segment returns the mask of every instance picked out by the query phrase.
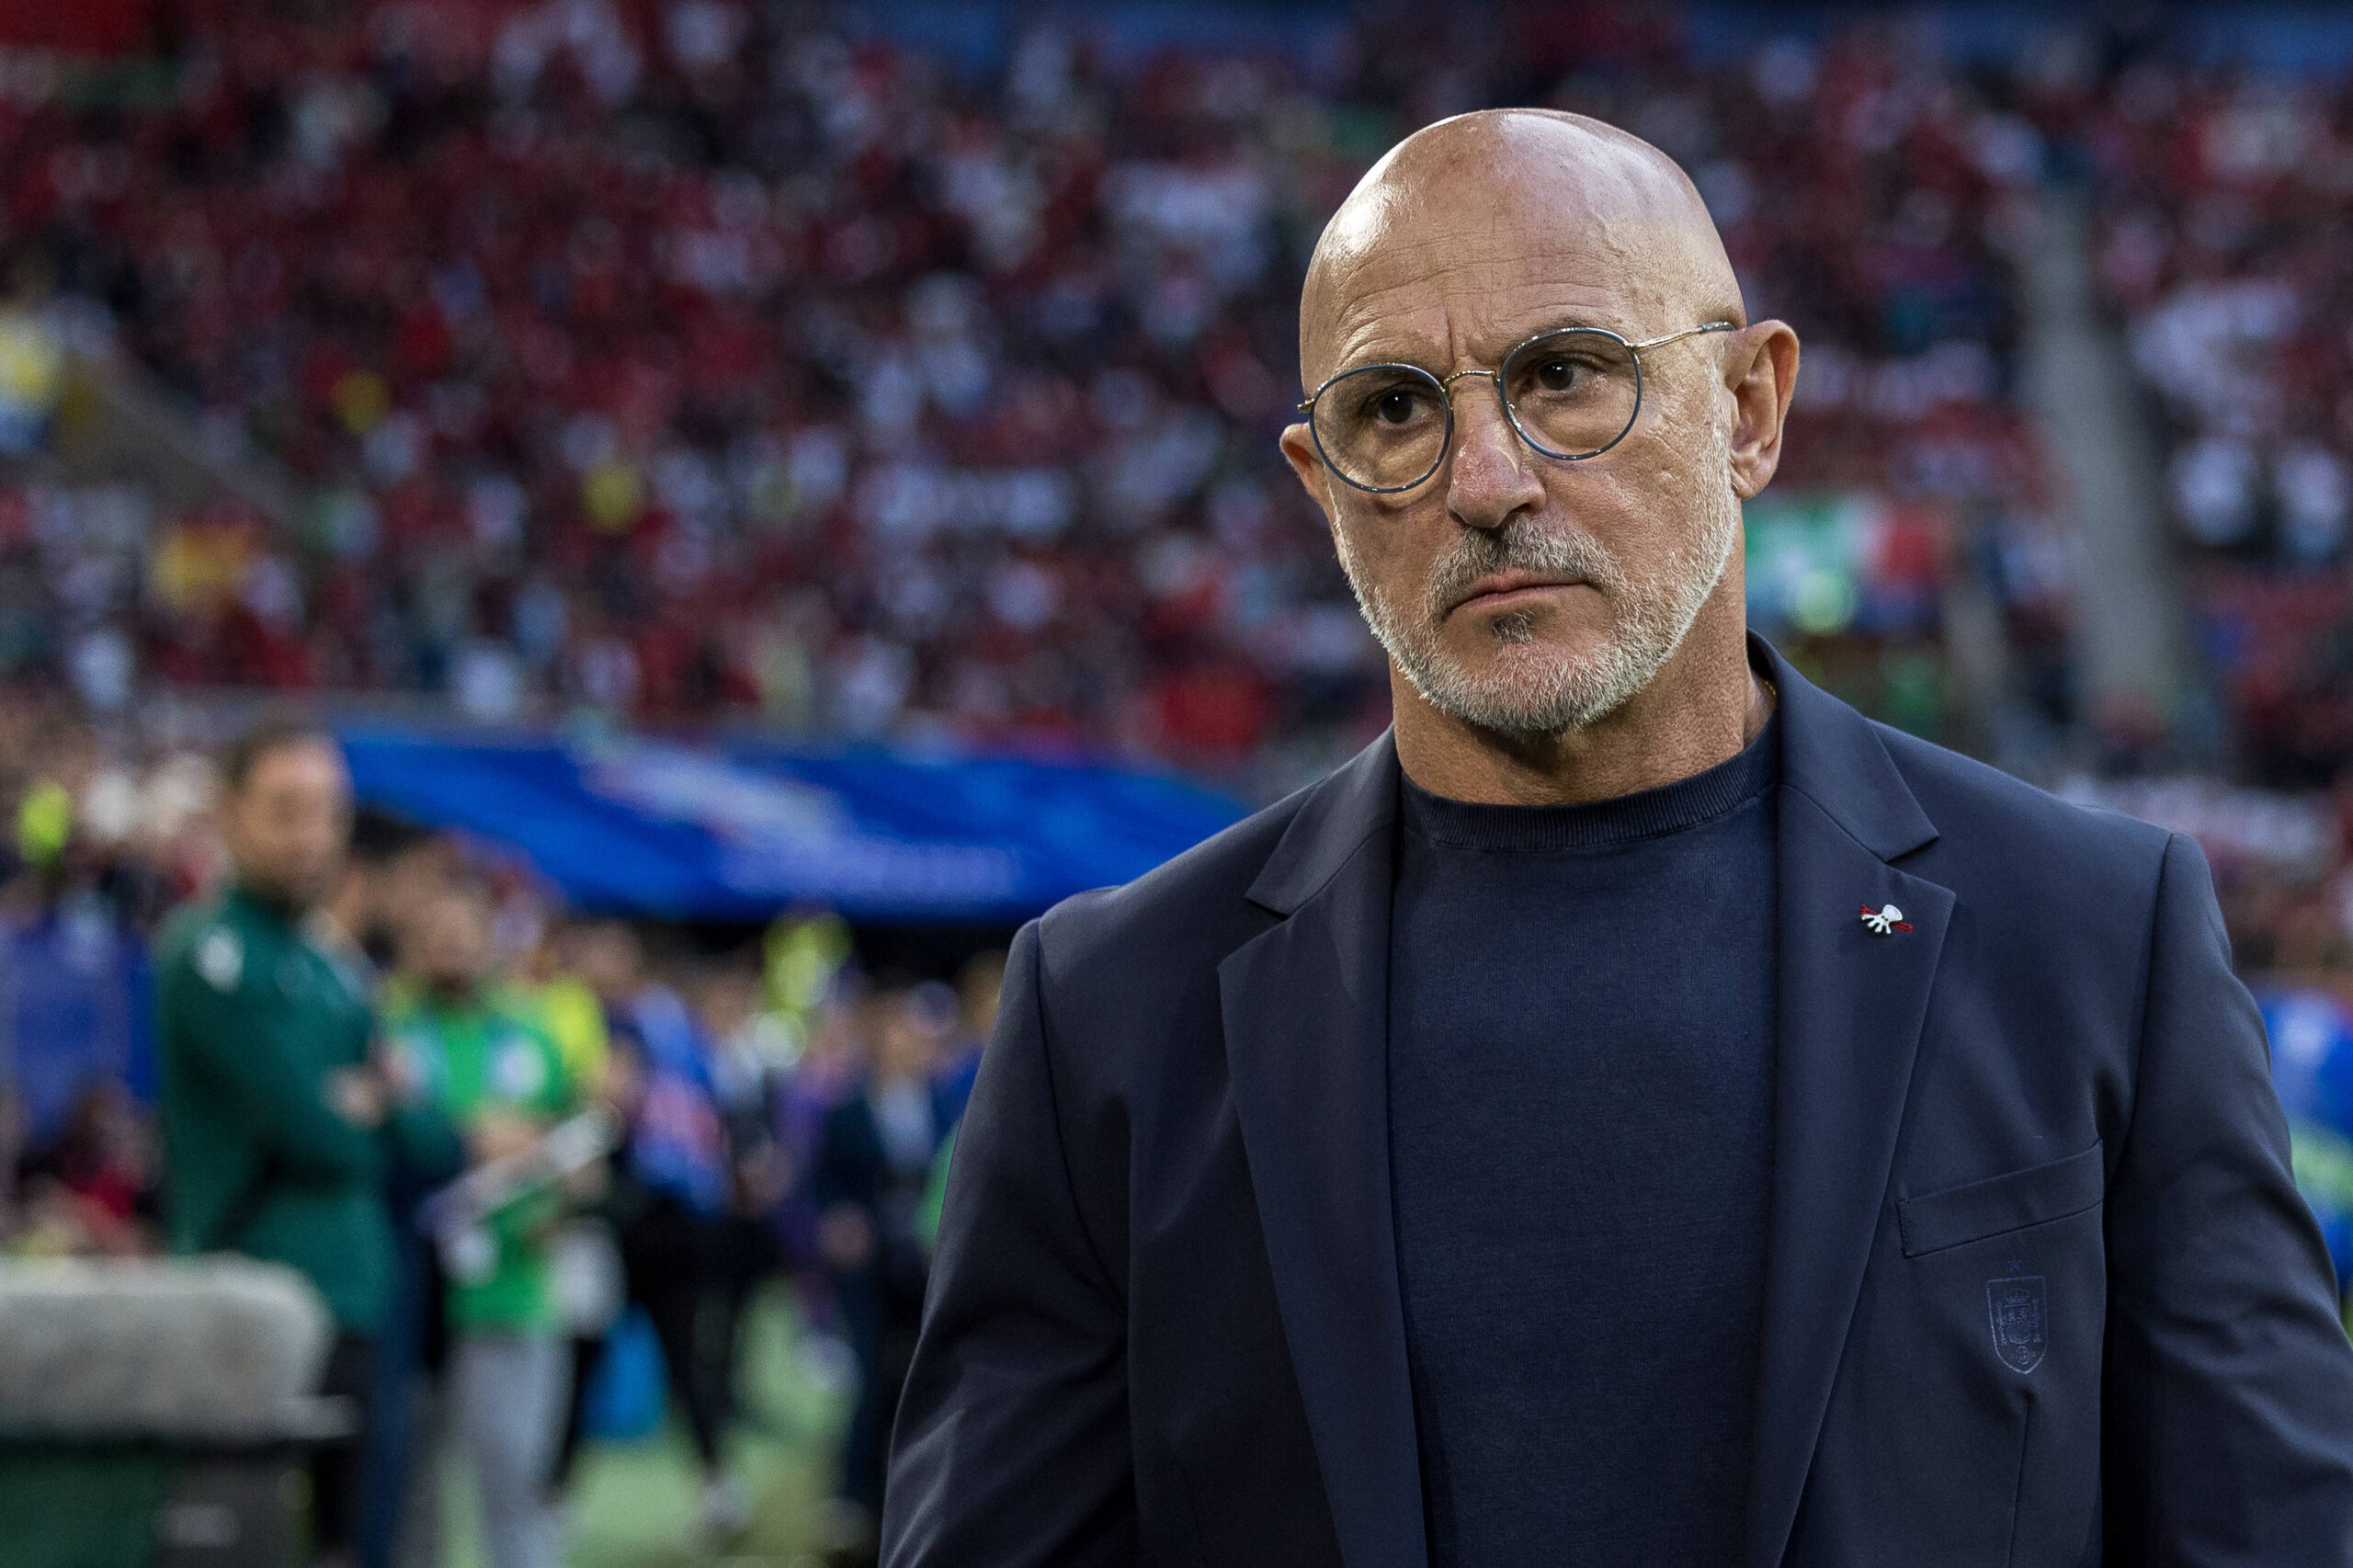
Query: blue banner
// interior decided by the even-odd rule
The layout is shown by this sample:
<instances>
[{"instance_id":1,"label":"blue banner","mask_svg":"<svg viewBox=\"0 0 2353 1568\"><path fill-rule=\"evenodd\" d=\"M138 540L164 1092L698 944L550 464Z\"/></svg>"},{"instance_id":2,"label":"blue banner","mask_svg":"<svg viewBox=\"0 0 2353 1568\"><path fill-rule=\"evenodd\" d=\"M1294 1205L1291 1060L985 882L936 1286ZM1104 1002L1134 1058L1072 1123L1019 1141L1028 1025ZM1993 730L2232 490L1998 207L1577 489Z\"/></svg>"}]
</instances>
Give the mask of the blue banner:
<instances>
[{"instance_id":1,"label":"blue banner","mask_svg":"<svg viewBox=\"0 0 2353 1568\"><path fill-rule=\"evenodd\" d=\"M353 728L342 735L360 802L423 825L462 830L513 846L583 910L680 919L761 921L790 906L826 906L855 921L914 924L981 924L1022 920L1074 892L1129 881L1236 820L1242 810L1225 798L1175 778L1099 767L999 756L930 759L872 750L823 752L750 746L705 749L641 737L575 743L455 742L399 732Z\"/></svg>"}]
</instances>

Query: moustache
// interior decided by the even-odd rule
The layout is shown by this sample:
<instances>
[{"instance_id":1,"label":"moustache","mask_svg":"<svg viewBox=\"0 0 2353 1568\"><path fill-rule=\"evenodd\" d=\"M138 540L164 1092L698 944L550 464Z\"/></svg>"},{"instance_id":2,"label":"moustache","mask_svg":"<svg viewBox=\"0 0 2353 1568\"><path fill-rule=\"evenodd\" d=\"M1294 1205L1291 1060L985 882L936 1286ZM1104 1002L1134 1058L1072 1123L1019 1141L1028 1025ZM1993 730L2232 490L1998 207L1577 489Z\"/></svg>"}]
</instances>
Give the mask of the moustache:
<instances>
[{"instance_id":1,"label":"moustache","mask_svg":"<svg viewBox=\"0 0 2353 1568\"><path fill-rule=\"evenodd\" d=\"M1518 571L1589 584L1606 597L1617 597L1625 588L1627 577L1614 556L1592 536L1578 530L1540 530L1516 524L1493 532L1465 530L1434 566L1425 597L1425 618L1437 627L1480 579L1497 573Z\"/></svg>"}]
</instances>

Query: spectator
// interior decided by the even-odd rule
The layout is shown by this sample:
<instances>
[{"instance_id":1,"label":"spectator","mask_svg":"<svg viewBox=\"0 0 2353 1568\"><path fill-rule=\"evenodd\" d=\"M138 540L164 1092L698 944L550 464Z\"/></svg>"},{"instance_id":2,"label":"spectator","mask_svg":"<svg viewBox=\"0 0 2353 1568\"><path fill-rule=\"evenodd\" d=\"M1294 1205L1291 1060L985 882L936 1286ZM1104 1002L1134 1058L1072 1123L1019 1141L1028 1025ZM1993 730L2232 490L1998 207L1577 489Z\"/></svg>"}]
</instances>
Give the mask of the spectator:
<instances>
[{"instance_id":1,"label":"spectator","mask_svg":"<svg viewBox=\"0 0 2353 1568\"><path fill-rule=\"evenodd\" d=\"M714 1221L710 1313L705 1347L726 1415L737 1409L735 1391L741 1357L741 1325L751 1298L781 1264L779 1210L796 1175L779 1130L786 1083L794 1061L791 1034L775 1016L760 1008L760 974L751 962L737 958L709 965L699 978L695 1001L699 1034L708 1050L711 1080L727 1131L731 1174L729 1208Z\"/></svg>"},{"instance_id":2,"label":"spectator","mask_svg":"<svg viewBox=\"0 0 2353 1568\"><path fill-rule=\"evenodd\" d=\"M698 1519L705 1540L722 1543L749 1524L753 1501L748 1489L724 1464L727 1349L714 1344L708 1305L716 1275L715 1224L731 1205L732 1176L725 1125L697 1022L676 991L648 977L638 937L620 922L596 926L577 949L583 974L604 1009L610 1042L607 1092L626 1123L625 1139L608 1210L617 1231L628 1301L646 1312L661 1347L676 1407L683 1415L702 1474Z\"/></svg>"},{"instance_id":3,"label":"spectator","mask_svg":"<svg viewBox=\"0 0 2353 1568\"><path fill-rule=\"evenodd\" d=\"M788 1257L800 1273L804 1310L823 1348L818 1353L837 1368L847 1364L847 1347L839 1338L836 1306L824 1279L814 1177L827 1118L857 1087L866 1070L866 1048L858 1021L858 976L838 959L827 964L823 981L797 1009L801 1044L792 1067L779 1085L778 1121L781 1152L793 1177L780 1208L779 1228Z\"/></svg>"},{"instance_id":4,"label":"spectator","mask_svg":"<svg viewBox=\"0 0 2353 1568\"><path fill-rule=\"evenodd\" d=\"M160 941L159 1021L167 1233L176 1252L233 1251L294 1266L321 1290L337 1330L321 1391L367 1406L373 1338L384 1320L394 1250L382 1187L390 1146L399 1146L420 1164L454 1163L454 1142L438 1115L414 1101L395 1065L371 1051L372 1018L364 978L306 935L305 916L333 892L349 829L349 782L334 740L305 725L263 724L229 751L223 764L222 828L236 872L227 893L179 912ZM314 1534L323 1562L348 1566L356 1552L361 1465L354 1443L325 1447L313 1471Z\"/></svg>"},{"instance_id":5,"label":"spectator","mask_svg":"<svg viewBox=\"0 0 2353 1568\"><path fill-rule=\"evenodd\" d=\"M593 989L581 977L577 944L584 927L579 923L551 921L543 929L518 978L519 991L537 1004L542 1027L558 1046L567 1076L585 1096L601 1094L609 1044L604 1013Z\"/></svg>"},{"instance_id":6,"label":"spectator","mask_svg":"<svg viewBox=\"0 0 2353 1568\"><path fill-rule=\"evenodd\" d=\"M961 1119L965 1101L969 1099L984 1048L994 1031L1006 956L1003 949L989 949L972 955L959 971L955 993L955 1028L943 1051L941 1076L949 1087L955 1119Z\"/></svg>"},{"instance_id":7,"label":"spectator","mask_svg":"<svg viewBox=\"0 0 2353 1568\"><path fill-rule=\"evenodd\" d=\"M438 1230L451 1338L448 1372L449 1410L479 1492L484 1539L493 1568L560 1568L561 1530L545 1486L563 1432L569 1350L551 1278L551 1240L567 1207L563 1191L541 1182L513 1187L490 1203L443 1218ZM545 1131L581 1102L556 1047L524 1005L493 987L485 968L491 949L491 910L478 887L459 882L430 897L415 911L400 974L384 1006L385 1028L425 1093L461 1132L476 1171L531 1153Z\"/></svg>"},{"instance_id":8,"label":"spectator","mask_svg":"<svg viewBox=\"0 0 2353 1568\"><path fill-rule=\"evenodd\" d=\"M387 1165L385 1192L393 1232L394 1261L386 1310L374 1343L359 1545L360 1568L420 1564L420 1552L438 1564L442 1527L440 1502L442 1414L440 1385L448 1347L447 1288L429 1240L417 1224L423 1203L453 1174L443 1162L420 1165L396 1146ZM400 935L387 895L397 883L391 869L402 861L396 847L382 841L415 835L358 833L335 891L306 923L313 940L378 988L385 963L395 959Z\"/></svg>"},{"instance_id":9,"label":"spectator","mask_svg":"<svg viewBox=\"0 0 2353 1568\"><path fill-rule=\"evenodd\" d=\"M820 1246L832 1279L858 1375L858 1392L843 1446L838 1493L828 1530L837 1550L864 1550L880 1517L890 1426L915 1346L927 1267L920 1227L925 1198L936 1158L953 1124L949 1087L937 1076L945 1019L915 985L901 975L880 976L861 1006L859 1019L870 1062L862 1083L827 1117L813 1185L820 1210Z\"/></svg>"},{"instance_id":10,"label":"spectator","mask_svg":"<svg viewBox=\"0 0 2353 1568\"><path fill-rule=\"evenodd\" d=\"M17 890L22 900L0 923L0 1068L12 1065L31 1139L38 1142L59 1137L69 1113L99 1085L153 1091L153 989L144 944L98 884L92 859L82 847L61 846L56 855L26 872Z\"/></svg>"},{"instance_id":11,"label":"spectator","mask_svg":"<svg viewBox=\"0 0 2353 1568\"><path fill-rule=\"evenodd\" d=\"M562 1491L585 1431L587 1379L602 1360L605 1340L618 1316L625 1292L620 1258L608 1215L591 1210L574 1214L556 1242L558 1296L570 1345L564 1413L555 1458L550 1468L550 1495ZM535 1008L541 1028L555 1043L567 1079L585 1101L606 1103L609 1096L609 1040L604 1006L583 975L583 949L594 928L585 923L553 918L544 924L517 976L517 995Z\"/></svg>"}]
</instances>

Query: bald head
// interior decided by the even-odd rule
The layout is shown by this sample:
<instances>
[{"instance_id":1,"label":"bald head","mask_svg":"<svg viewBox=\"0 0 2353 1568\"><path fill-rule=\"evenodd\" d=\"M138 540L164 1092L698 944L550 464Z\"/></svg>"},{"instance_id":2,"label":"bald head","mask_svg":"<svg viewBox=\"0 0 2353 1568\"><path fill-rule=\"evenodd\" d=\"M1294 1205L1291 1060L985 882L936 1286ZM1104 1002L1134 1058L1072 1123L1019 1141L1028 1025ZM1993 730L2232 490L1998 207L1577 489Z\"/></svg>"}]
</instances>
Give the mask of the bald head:
<instances>
[{"instance_id":1,"label":"bald head","mask_svg":"<svg viewBox=\"0 0 2353 1568\"><path fill-rule=\"evenodd\" d=\"M1703 200L1681 168L1655 147L1603 121L1552 109L1502 109L1468 114L1436 123L1404 140L1370 170L1326 225L1311 261L1302 301L1300 353L1308 389L1360 355L1396 307L1426 298L1430 284L1451 282L1476 313L1509 326L1526 315L1530 331L1567 323L1563 312L1639 337L1712 320L1746 321L1733 269Z\"/></svg>"}]
</instances>

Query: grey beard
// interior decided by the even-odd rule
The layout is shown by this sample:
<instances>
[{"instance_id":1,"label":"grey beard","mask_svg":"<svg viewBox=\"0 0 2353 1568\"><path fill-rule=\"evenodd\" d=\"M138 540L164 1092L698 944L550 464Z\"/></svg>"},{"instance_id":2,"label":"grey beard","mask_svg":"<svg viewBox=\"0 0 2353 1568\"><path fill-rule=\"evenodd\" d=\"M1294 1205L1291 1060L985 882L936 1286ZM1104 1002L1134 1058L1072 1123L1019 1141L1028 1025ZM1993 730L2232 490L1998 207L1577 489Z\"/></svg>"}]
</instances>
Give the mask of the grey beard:
<instances>
[{"instance_id":1,"label":"grey beard","mask_svg":"<svg viewBox=\"0 0 2353 1568\"><path fill-rule=\"evenodd\" d=\"M1517 738L1540 738L1580 729L1615 712L1649 685L1680 644L1725 570L1739 535L1740 507L1728 487L1708 508L1688 544L1654 576L1635 580L1600 542L1581 530L1544 531L1520 517L1492 532L1464 528L1436 565L1415 614L1404 615L1361 572L1344 528L1336 530L1340 561L1369 626L1386 653L1427 702L1468 724ZM1506 653L1484 672L1468 667L1446 650L1439 635L1448 610L1480 577L1511 569L1585 581L1600 593L1614 613L1614 630L1590 655ZM1496 642L1509 648L1532 648L1539 613L1521 609L1495 617L1489 627Z\"/></svg>"}]
</instances>

